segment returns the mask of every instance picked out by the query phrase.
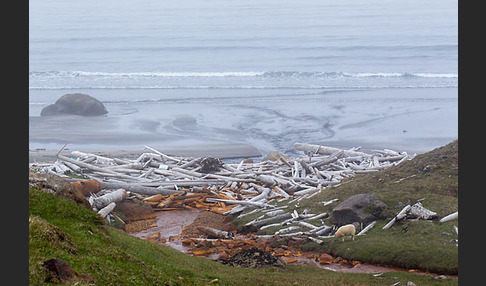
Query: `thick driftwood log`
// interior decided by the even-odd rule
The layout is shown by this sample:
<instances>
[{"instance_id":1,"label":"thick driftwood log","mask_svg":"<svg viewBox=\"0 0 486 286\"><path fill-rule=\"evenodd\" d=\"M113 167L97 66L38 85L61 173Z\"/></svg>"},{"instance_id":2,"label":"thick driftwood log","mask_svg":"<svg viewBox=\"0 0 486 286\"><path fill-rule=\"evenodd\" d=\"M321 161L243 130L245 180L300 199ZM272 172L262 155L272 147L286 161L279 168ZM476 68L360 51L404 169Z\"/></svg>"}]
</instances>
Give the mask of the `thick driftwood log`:
<instances>
[{"instance_id":1,"label":"thick driftwood log","mask_svg":"<svg viewBox=\"0 0 486 286\"><path fill-rule=\"evenodd\" d=\"M112 202L100 210L99 209L98 213L102 218L104 218L116 207L116 203L114 202Z\"/></svg>"},{"instance_id":2,"label":"thick driftwood log","mask_svg":"<svg viewBox=\"0 0 486 286\"><path fill-rule=\"evenodd\" d=\"M345 156L362 156L367 157L371 155L361 152L360 152L349 150L342 150L337 148L319 145L310 144L304 143L294 143L294 148L297 150L302 151L306 153L310 152L314 154L329 155L342 151Z\"/></svg>"},{"instance_id":3,"label":"thick driftwood log","mask_svg":"<svg viewBox=\"0 0 486 286\"><path fill-rule=\"evenodd\" d=\"M437 218L437 213L434 212L429 210L422 206L423 205L419 202L415 203L417 204L412 205L410 209L407 213L407 217L412 218L417 218L427 220Z\"/></svg>"},{"instance_id":4,"label":"thick driftwood log","mask_svg":"<svg viewBox=\"0 0 486 286\"><path fill-rule=\"evenodd\" d=\"M103 186L103 188L108 189L117 189L121 188L126 190L127 191L133 192L141 194L150 195L160 194L165 195L170 195L176 193L183 193L180 191L162 188L158 188L142 186L139 184L134 183L134 184L118 182L101 182Z\"/></svg>"},{"instance_id":5,"label":"thick driftwood log","mask_svg":"<svg viewBox=\"0 0 486 286\"><path fill-rule=\"evenodd\" d=\"M459 211L455 212L446 216L439 220L440 223L442 223L456 219L458 219L458 212Z\"/></svg>"},{"instance_id":6,"label":"thick driftwood log","mask_svg":"<svg viewBox=\"0 0 486 286\"><path fill-rule=\"evenodd\" d=\"M232 232L228 231L219 230L214 228L203 226L198 226L197 229L205 233L208 237L209 238L231 239L235 238L234 237L234 235Z\"/></svg>"},{"instance_id":7,"label":"thick driftwood log","mask_svg":"<svg viewBox=\"0 0 486 286\"><path fill-rule=\"evenodd\" d=\"M97 209L101 209L106 206L112 202L118 202L124 200L126 197L126 191L123 189L119 189L117 190L109 193L99 197L95 197L91 196L89 200L92 206Z\"/></svg>"},{"instance_id":8,"label":"thick driftwood log","mask_svg":"<svg viewBox=\"0 0 486 286\"><path fill-rule=\"evenodd\" d=\"M268 187L272 187L276 185L285 186L291 185L289 184L291 183L287 180L279 178L274 176L268 175L260 175L255 179L260 182L264 184Z\"/></svg>"}]
</instances>

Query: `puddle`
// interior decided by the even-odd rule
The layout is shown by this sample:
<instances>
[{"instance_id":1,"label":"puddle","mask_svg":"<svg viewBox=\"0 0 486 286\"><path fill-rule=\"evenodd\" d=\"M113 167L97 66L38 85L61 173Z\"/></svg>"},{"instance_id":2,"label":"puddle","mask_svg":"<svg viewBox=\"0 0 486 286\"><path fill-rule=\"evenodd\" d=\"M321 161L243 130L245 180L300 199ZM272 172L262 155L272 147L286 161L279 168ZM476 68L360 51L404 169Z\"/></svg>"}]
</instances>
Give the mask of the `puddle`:
<instances>
[{"instance_id":1,"label":"puddle","mask_svg":"<svg viewBox=\"0 0 486 286\"><path fill-rule=\"evenodd\" d=\"M171 211L162 211L157 213L156 222L157 226L138 232L132 233L131 235L139 238L146 239L151 237L158 236L157 239L161 241L165 241L164 244L172 247L180 251L185 252L189 250L189 248L182 245L181 239L179 237L182 232L182 228L191 224L192 224L199 214L200 211L196 210L173 210Z\"/></svg>"}]
</instances>

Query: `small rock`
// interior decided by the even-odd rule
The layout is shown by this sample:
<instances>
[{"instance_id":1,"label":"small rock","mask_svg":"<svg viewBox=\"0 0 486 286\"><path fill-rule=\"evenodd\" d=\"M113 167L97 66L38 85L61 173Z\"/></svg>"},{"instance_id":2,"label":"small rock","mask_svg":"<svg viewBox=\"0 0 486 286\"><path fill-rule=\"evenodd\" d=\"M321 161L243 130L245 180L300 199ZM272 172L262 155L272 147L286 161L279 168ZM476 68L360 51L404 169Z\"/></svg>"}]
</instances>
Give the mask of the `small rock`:
<instances>
[{"instance_id":1,"label":"small rock","mask_svg":"<svg viewBox=\"0 0 486 286\"><path fill-rule=\"evenodd\" d=\"M440 275L433 278L437 280L445 279L448 278L444 275Z\"/></svg>"},{"instance_id":2,"label":"small rock","mask_svg":"<svg viewBox=\"0 0 486 286\"><path fill-rule=\"evenodd\" d=\"M335 258L330 255L326 253L324 253L317 259L320 264L329 264L333 262L334 259Z\"/></svg>"}]
</instances>

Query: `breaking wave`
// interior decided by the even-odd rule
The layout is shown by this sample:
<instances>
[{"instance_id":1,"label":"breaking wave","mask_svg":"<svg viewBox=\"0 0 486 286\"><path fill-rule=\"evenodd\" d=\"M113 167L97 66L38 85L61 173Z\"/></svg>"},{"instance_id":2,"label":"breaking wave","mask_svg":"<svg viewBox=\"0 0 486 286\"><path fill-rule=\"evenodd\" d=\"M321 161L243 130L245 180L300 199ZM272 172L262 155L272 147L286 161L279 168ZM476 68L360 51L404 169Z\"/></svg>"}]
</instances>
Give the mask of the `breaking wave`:
<instances>
[{"instance_id":1,"label":"breaking wave","mask_svg":"<svg viewBox=\"0 0 486 286\"><path fill-rule=\"evenodd\" d=\"M182 89L186 88L197 89L220 88L224 89L239 88L243 89L288 88L386 88L405 87L409 88L418 87L458 87L458 75L451 73L423 73L369 72L314 72L280 71L227 72L98 72L76 71L48 71L46 72L29 72L29 89L90 89L94 88L101 89Z\"/></svg>"}]
</instances>

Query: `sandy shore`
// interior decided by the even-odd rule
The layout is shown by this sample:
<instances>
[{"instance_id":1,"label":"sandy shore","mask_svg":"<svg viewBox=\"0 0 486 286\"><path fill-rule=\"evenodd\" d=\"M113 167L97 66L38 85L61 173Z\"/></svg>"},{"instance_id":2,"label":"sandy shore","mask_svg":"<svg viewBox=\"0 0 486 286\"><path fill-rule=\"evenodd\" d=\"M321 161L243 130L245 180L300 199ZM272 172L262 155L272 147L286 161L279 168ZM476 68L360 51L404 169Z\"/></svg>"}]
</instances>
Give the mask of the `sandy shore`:
<instances>
[{"instance_id":1,"label":"sandy shore","mask_svg":"<svg viewBox=\"0 0 486 286\"><path fill-rule=\"evenodd\" d=\"M66 143L67 149L93 153L118 154L122 156L138 156L147 145L170 155L185 156L210 156L224 158L241 158L264 156L272 151L279 151L288 156L298 156L302 154L293 149L293 144L297 142L316 144L344 149L359 147L366 152L376 149L390 149L415 154L423 153L445 145L456 139L458 134L457 88L436 88L408 89L391 89L334 91L318 92L286 90L264 90L257 98L242 91L215 90L184 93L172 95L172 91L143 91L158 93L153 95L165 99L161 101L123 103L107 102L108 115L99 117L65 116L45 117L39 116L41 106L32 105L38 109L29 111L29 161L42 161L52 157Z\"/></svg>"}]
</instances>

